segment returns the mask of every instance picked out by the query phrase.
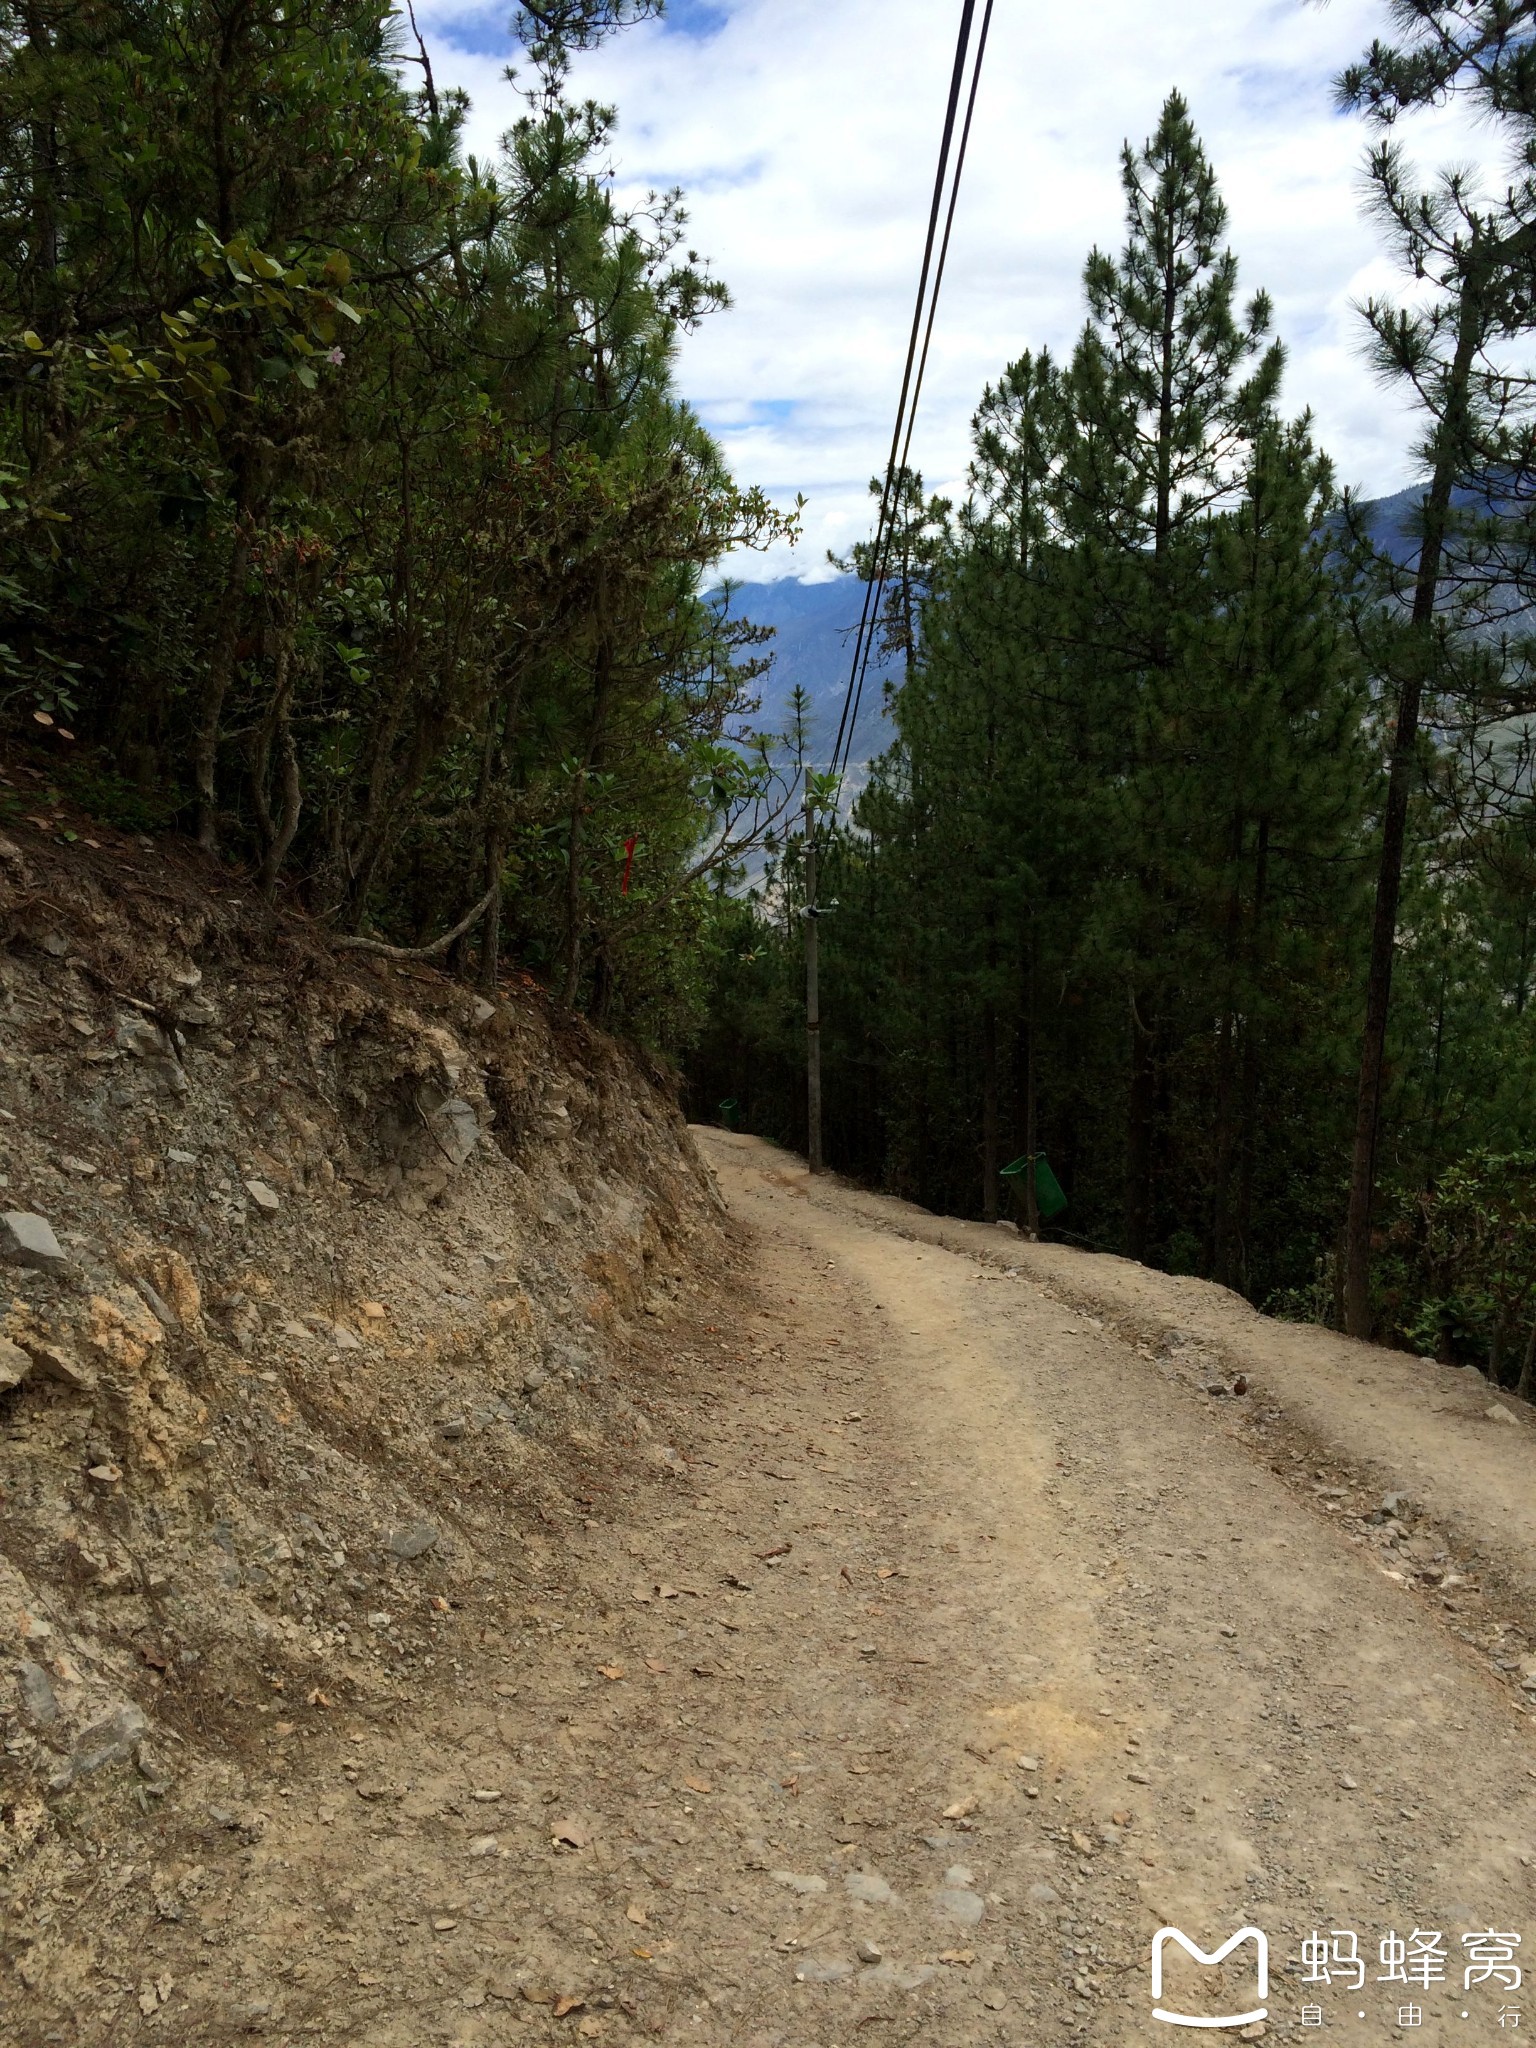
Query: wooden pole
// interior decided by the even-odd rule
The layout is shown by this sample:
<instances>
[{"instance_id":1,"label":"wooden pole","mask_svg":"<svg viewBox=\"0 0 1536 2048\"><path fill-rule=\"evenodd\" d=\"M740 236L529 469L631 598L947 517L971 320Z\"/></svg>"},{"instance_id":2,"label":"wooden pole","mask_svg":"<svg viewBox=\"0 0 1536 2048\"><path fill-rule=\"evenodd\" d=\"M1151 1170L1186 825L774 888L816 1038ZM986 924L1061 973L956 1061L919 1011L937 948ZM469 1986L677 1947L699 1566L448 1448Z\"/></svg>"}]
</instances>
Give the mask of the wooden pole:
<instances>
[{"instance_id":1,"label":"wooden pole","mask_svg":"<svg viewBox=\"0 0 1536 2048\"><path fill-rule=\"evenodd\" d=\"M1030 1241L1038 1241L1040 1224L1037 1179L1038 1137L1037 1101L1035 950L1034 914L1032 909L1029 928L1026 1027L1028 1037L1026 1075L1026 1150L1028 1158L1026 1173L1026 1214L1025 1233Z\"/></svg>"},{"instance_id":2,"label":"wooden pole","mask_svg":"<svg viewBox=\"0 0 1536 2048\"><path fill-rule=\"evenodd\" d=\"M803 921L805 934L808 1137L808 1161L811 1174L823 1172L819 989L818 984L818 929L815 819L809 789L805 800L805 900Z\"/></svg>"}]
</instances>

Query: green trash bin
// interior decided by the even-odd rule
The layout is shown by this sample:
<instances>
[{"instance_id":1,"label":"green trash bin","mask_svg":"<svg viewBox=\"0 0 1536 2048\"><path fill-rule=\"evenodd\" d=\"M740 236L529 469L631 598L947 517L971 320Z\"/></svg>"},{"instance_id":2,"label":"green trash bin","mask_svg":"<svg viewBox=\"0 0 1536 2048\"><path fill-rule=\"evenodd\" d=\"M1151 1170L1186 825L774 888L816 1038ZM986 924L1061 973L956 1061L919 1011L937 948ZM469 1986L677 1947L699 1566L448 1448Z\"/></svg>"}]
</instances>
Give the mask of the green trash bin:
<instances>
[{"instance_id":1,"label":"green trash bin","mask_svg":"<svg viewBox=\"0 0 1536 2048\"><path fill-rule=\"evenodd\" d=\"M1034 1184L1037 1214L1042 1221L1049 1221L1066 1208L1067 1198L1043 1154L1034 1155ZM1028 1172L1032 1157L1026 1153L1001 1169L1001 1176L1017 1180Z\"/></svg>"},{"instance_id":2,"label":"green trash bin","mask_svg":"<svg viewBox=\"0 0 1536 2048\"><path fill-rule=\"evenodd\" d=\"M735 1114L739 1106L738 1100L734 1098L727 1098L719 1103L718 1112L725 1127L729 1129L735 1129Z\"/></svg>"}]
</instances>

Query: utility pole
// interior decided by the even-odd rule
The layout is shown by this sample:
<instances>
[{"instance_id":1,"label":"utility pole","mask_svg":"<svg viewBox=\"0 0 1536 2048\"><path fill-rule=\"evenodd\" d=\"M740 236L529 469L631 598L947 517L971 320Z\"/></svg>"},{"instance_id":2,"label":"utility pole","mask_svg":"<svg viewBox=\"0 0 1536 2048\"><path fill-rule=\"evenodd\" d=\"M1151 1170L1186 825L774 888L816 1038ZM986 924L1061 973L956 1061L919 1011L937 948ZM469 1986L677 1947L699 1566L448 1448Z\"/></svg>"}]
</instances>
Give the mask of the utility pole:
<instances>
[{"instance_id":1,"label":"utility pole","mask_svg":"<svg viewBox=\"0 0 1536 2048\"><path fill-rule=\"evenodd\" d=\"M1038 1147L1035 974L1036 955L1034 909L1031 905L1028 950L1026 1016L1027 1044L1025 1140L1028 1159L1026 1186L1026 1234L1031 1242L1039 1242Z\"/></svg>"},{"instance_id":2,"label":"utility pole","mask_svg":"<svg viewBox=\"0 0 1536 2048\"><path fill-rule=\"evenodd\" d=\"M808 1161L811 1174L823 1172L819 994L818 989L818 928L815 817L808 775L804 812L805 846L805 901L803 912L805 938L808 1135Z\"/></svg>"}]
</instances>

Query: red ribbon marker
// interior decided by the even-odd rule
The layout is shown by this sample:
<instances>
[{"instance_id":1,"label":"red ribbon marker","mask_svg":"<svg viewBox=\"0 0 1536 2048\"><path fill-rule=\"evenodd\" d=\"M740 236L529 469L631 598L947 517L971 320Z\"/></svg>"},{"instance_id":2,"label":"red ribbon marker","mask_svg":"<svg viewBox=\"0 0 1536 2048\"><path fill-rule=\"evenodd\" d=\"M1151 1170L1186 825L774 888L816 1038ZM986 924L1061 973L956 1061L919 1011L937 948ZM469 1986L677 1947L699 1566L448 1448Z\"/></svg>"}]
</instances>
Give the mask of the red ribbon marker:
<instances>
[{"instance_id":1,"label":"red ribbon marker","mask_svg":"<svg viewBox=\"0 0 1536 2048\"><path fill-rule=\"evenodd\" d=\"M627 896L629 892L631 871L638 835L632 835L624 841L625 857L621 888L621 894Z\"/></svg>"}]
</instances>

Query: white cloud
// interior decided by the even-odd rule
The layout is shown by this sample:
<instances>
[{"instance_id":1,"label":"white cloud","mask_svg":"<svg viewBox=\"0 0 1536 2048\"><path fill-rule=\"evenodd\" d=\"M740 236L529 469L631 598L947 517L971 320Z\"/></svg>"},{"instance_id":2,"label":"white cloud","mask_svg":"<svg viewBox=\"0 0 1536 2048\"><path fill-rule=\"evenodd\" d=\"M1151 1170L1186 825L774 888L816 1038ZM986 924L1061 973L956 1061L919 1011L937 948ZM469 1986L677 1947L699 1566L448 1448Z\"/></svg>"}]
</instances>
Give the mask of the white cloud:
<instances>
[{"instance_id":1,"label":"white cloud","mask_svg":"<svg viewBox=\"0 0 1536 2048\"><path fill-rule=\"evenodd\" d=\"M672 21L633 30L576 63L576 87L619 106L616 166L626 188L681 183L690 194L691 239L730 284L736 303L683 345L680 382L724 444L738 475L786 498L807 493L806 541L771 568L808 574L868 528L866 484L888 450L959 8L945 0L673 0ZM985 382L1026 346L1068 350L1082 319L1079 274L1089 245L1120 243L1119 145L1146 136L1170 87L1184 91L1227 198L1244 287L1269 289L1289 352L1288 406L1309 406L1342 478L1383 494L1410 480L1413 424L1365 367L1352 301L1392 283L1376 231L1359 210L1364 124L1334 112L1330 78L1386 26L1382 0L1164 0L1101 0L1092 10L999 0L914 452L931 486L953 488L964 474L969 418ZM440 83L461 83L473 94L472 145L486 151L519 110L500 69L512 54L501 30L511 0L477 13L482 0L431 0L419 10ZM1420 117L1407 138L1425 165L1487 157L1492 141L1454 112Z\"/></svg>"}]
</instances>

